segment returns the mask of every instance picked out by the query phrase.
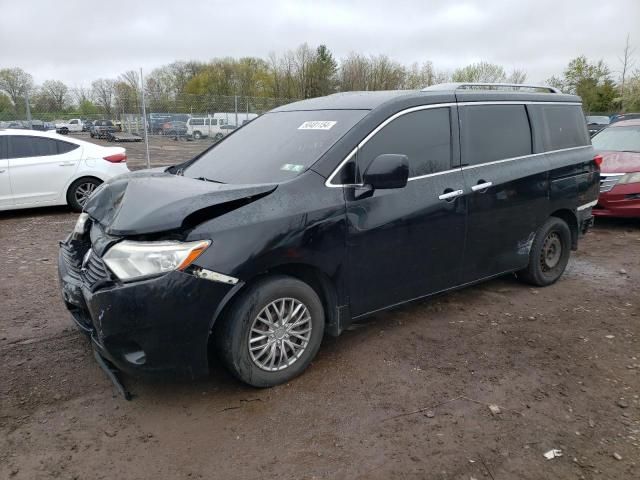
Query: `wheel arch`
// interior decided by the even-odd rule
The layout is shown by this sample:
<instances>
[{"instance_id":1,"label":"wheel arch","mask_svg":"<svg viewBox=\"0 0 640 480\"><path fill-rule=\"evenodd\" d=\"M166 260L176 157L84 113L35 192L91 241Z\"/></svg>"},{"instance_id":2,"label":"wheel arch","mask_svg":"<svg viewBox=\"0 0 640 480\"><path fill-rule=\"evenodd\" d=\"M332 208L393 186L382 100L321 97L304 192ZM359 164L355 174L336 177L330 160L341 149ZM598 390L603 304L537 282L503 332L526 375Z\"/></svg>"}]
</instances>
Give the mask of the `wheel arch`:
<instances>
[{"instance_id":1,"label":"wheel arch","mask_svg":"<svg viewBox=\"0 0 640 480\"><path fill-rule=\"evenodd\" d=\"M208 341L210 345L217 325L224 318L225 314L231 306L247 288L263 278L275 275L286 275L302 281L309 285L319 297L325 313L325 330L329 335L336 336L340 334L342 321L338 308L338 299L336 289L327 274L317 267L312 265L299 263L289 263L274 266L238 284L225 296L216 309L210 324Z\"/></svg>"},{"instance_id":2,"label":"wheel arch","mask_svg":"<svg viewBox=\"0 0 640 480\"><path fill-rule=\"evenodd\" d=\"M99 181L100 183L104 183L105 179L100 177L100 176L93 173L89 173L83 172L84 174L79 175L75 176L68 182L63 191L63 197L65 202L68 206L68 200L70 189L73 184L79 180L84 179L91 179Z\"/></svg>"},{"instance_id":3,"label":"wheel arch","mask_svg":"<svg viewBox=\"0 0 640 480\"><path fill-rule=\"evenodd\" d=\"M576 250L578 245L579 228L578 227L578 220L575 212L569 209L558 209L549 216L559 218L565 221L569 227L571 234L571 238L572 250Z\"/></svg>"}]
</instances>

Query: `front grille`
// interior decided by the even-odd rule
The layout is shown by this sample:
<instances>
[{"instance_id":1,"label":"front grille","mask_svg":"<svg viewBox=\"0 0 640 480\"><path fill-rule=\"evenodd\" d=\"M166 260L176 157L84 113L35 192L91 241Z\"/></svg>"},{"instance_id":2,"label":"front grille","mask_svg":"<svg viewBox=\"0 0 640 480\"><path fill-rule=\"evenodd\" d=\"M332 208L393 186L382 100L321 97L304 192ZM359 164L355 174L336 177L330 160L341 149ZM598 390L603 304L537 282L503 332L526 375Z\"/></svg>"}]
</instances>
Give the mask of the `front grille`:
<instances>
[{"instance_id":1,"label":"front grille","mask_svg":"<svg viewBox=\"0 0 640 480\"><path fill-rule=\"evenodd\" d=\"M602 193L611 191L615 186L624 174L604 174L600 173L600 192Z\"/></svg>"},{"instance_id":2,"label":"front grille","mask_svg":"<svg viewBox=\"0 0 640 480\"><path fill-rule=\"evenodd\" d=\"M74 253L67 244L61 244L61 250L62 256L67 268L67 274L75 280L80 281L80 263L75 257Z\"/></svg>"},{"instance_id":3,"label":"front grille","mask_svg":"<svg viewBox=\"0 0 640 480\"><path fill-rule=\"evenodd\" d=\"M90 288L106 282L110 281L110 276L106 267L100 258L95 253L91 252L88 257L80 272L83 280Z\"/></svg>"}]
</instances>

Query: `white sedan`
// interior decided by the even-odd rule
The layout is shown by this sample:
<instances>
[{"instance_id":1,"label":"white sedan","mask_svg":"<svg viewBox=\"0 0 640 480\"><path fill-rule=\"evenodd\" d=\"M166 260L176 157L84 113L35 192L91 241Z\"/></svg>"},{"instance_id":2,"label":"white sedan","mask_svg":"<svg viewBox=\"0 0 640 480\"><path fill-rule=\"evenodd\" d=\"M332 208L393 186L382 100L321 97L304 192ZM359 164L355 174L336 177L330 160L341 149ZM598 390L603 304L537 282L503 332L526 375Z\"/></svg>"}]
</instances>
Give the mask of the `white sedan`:
<instances>
[{"instance_id":1,"label":"white sedan","mask_svg":"<svg viewBox=\"0 0 640 480\"><path fill-rule=\"evenodd\" d=\"M0 130L0 210L6 210L55 205L68 205L75 211L80 211L95 188L103 182L115 176L129 171L126 164L126 150L121 147L105 147L54 133L26 130Z\"/></svg>"}]
</instances>

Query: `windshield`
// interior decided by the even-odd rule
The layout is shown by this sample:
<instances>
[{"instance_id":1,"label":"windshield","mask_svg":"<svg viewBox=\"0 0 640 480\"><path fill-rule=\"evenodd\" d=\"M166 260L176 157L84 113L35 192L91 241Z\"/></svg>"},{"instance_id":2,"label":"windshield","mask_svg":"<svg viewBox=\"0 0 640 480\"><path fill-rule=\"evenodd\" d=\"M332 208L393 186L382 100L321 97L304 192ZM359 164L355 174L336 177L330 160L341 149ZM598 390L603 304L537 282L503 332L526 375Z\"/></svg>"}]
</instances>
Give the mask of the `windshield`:
<instances>
[{"instance_id":1,"label":"windshield","mask_svg":"<svg viewBox=\"0 0 640 480\"><path fill-rule=\"evenodd\" d=\"M586 117L588 125L589 124L597 124L606 125L610 123L610 121L609 117L605 116L588 116Z\"/></svg>"},{"instance_id":2,"label":"windshield","mask_svg":"<svg viewBox=\"0 0 640 480\"><path fill-rule=\"evenodd\" d=\"M268 113L244 125L185 169L184 175L193 178L203 178L225 183L240 184L275 183L291 179L305 171L323 155L331 146L369 112L365 110L317 110Z\"/></svg>"},{"instance_id":3,"label":"windshield","mask_svg":"<svg viewBox=\"0 0 640 480\"><path fill-rule=\"evenodd\" d=\"M600 150L615 151L627 151L640 152L640 126L615 127L613 126L603 130L592 138L592 143L595 148Z\"/></svg>"}]
</instances>

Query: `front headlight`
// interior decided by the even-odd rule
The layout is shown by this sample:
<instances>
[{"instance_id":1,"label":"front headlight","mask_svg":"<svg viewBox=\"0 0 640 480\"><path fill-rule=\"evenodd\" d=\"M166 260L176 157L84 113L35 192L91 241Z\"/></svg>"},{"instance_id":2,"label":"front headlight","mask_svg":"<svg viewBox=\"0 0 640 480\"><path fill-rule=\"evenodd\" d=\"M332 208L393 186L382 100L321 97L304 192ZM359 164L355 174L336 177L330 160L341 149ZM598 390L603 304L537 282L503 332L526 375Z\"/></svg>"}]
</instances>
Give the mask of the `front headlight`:
<instances>
[{"instance_id":1,"label":"front headlight","mask_svg":"<svg viewBox=\"0 0 640 480\"><path fill-rule=\"evenodd\" d=\"M103 257L103 260L112 272L121 280L125 280L154 275L176 270L184 270L204 252L211 242L207 240L189 242L169 241L161 241L139 242L126 240L118 243L109 249Z\"/></svg>"},{"instance_id":2,"label":"front headlight","mask_svg":"<svg viewBox=\"0 0 640 480\"><path fill-rule=\"evenodd\" d=\"M635 172L637 173L628 173L622 176L618 182L620 184L640 183L640 172Z\"/></svg>"}]
</instances>

